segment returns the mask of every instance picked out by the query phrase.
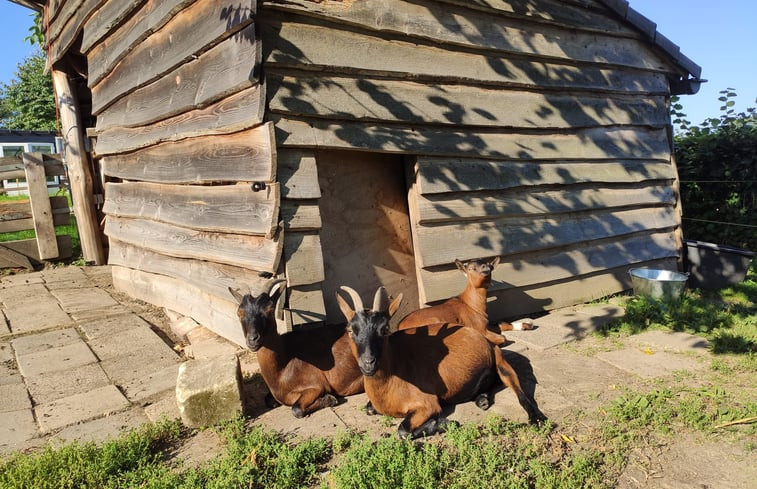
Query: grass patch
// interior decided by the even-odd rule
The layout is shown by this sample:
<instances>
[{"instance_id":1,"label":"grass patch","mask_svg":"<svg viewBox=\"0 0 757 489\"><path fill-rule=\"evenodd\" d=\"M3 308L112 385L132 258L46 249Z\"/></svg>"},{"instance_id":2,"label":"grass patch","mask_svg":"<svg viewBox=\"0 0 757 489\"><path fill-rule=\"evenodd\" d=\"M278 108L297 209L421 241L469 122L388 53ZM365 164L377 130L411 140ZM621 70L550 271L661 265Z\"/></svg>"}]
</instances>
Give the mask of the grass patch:
<instances>
[{"instance_id":1,"label":"grass patch","mask_svg":"<svg viewBox=\"0 0 757 489\"><path fill-rule=\"evenodd\" d=\"M711 342L713 353L726 353L745 354L752 357L746 364L754 365L754 355L757 351L757 264L753 264L743 282L733 287L717 291L687 290L678 301L664 301L643 297L629 297L624 304L626 312L624 317L610 323L601 334L605 335L618 334L635 334L648 329L660 329L685 332L705 337Z\"/></svg>"}]
</instances>

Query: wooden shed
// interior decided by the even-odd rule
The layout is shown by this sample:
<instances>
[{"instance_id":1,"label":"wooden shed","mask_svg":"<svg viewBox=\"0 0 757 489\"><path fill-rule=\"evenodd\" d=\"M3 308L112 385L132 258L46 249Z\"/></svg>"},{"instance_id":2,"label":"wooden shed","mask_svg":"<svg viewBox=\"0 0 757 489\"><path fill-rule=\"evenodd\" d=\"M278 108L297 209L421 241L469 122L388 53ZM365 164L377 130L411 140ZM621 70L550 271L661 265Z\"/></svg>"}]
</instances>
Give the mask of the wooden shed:
<instances>
[{"instance_id":1,"label":"wooden shed","mask_svg":"<svg viewBox=\"0 0 757 489\"><path fill-rule=\"evenodd\" d=\"M288 278L286 301L279 313L283 328L342 319L333 298L338 285L348 285L367 296L383 283L391 294L405 293L405 311L458 294L465 283L453 260L501 256L490 292L489 315L505 318L582 302L629 288L628 268L643 266L676 268L682 244L676 170L671 151L670 95L697 92L701 69L623 0L13 0L42 9L52 68L75 93L79 129L93 139L92 178L104 184L103 228L115 286L138 298L188 316L235 342L243 341L229 287L249 286L255 293L270 274Z\"/></svg>"}]
</instances>

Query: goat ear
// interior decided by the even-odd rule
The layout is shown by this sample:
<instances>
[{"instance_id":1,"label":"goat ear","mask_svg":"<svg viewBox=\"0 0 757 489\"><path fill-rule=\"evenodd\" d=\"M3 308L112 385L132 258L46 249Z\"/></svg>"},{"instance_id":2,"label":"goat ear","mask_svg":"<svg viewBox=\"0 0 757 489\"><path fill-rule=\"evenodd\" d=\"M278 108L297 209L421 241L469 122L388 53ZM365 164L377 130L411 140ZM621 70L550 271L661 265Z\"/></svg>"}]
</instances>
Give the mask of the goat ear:
<instances>
[{"instance_id":1,"label":"goat ear","mask_svg":"<svg viewBox=\"0 0 757 489\"><path fill-rule=\"evenodd\" d=\"M239 289L234 289L230 287L228 289L237 302L240 304L242 303L244 295L243 294Z\"/></svg>"},{"instance_id":2,"label":"goat ear","mask_svg":"<svg viewBox=\"0 0 757 489\"><path fill-rule=\"evenodd\" d=\"M458 269L464 273L467 273L465 263L464 263L457 259L455 259L455 263Z\"/></svg>"},{"instance_id":3,"label":"goat ear","mask_svg":"<svg viewBox=\"0 0 757 489\"><path fill-rule=\"evenodd\" d=\"M403 298L403 294L401 292L391 303L389 306L388 312L390 317L394 315L400 306Z\"/></svg>"},{"instance_id":4,"label":"goat ear","mask_svg":"<svg viewBox=\"0 0 757 489\"><path fill-rule=\"evenodd\" d=\"M347 303L345 299L337 292L336 295L337 301L341 311L347 320L348 324L354 318L355 312Z\"/></svg>"},{"instance_id":5,"label":"goat ear","mask_svg":"<svg viewBox=\"0 0 757 489\"><path fill-rule=\"evenodd\" d=\"M496 257L490 261L490 265L492 268L492 269L496 267L499 263L500 261L500 257L498 256Z\"/></svg>"}]
</instances>

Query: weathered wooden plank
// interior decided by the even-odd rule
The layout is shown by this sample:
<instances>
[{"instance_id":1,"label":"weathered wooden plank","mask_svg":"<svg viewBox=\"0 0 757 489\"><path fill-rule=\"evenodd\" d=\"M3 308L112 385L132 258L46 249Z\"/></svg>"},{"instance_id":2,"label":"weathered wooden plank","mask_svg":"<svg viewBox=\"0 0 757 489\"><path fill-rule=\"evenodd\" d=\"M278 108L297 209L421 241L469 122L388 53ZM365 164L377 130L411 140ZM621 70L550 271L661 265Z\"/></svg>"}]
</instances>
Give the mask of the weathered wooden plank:
<instances>
[{"instance_id":1,"label":"weathered wooden plank","mask_svg":"<svg viewBox=\"0 0 757 489\"><path fill-rule=\"evenodd\" d=\"M244 337L237 313L237 305L230 294L221 297L207 293L196 287L183 281L161 275L148 273L119 266L113 266L113 284L116 289L138 299L160 307L168 308L192 319L217 334L241 346L245 345Z\"/></svg>"},{"instance_id":2,"label":"weathered wooden plank","mask_svg":"<svg viewBox=\"0 0 757 489\"><path fill-rule=\"evenodd\" d=\"M43 260L39 255L36 239L27 239L25 240L8 241L0 243L2 246L15 252L23 255L30 259L34 263L38 263ZM58 255L55 259L65 259L71 257L72 253L71 235L60 235L56 237L58 251ZM7 265L0 263L0 268L12 266L17 266L12 264Z\"/></svg>"},{"instance_id":3,"label":"weathered wooden plank","mask_svg":"<svg viewBox=\"0 0 757 489\"><path fill-rule=\"evenodd\" d=\"M577 29L575 24L568 28L522 21L511 17L500 17L493 23L491 14L449 5L442 6L430 1L417 0L412 2L400 0L363 0L352 3L348 9L340 3L323 2L318 3L307 0L283 0L266 5L283 11L287 15L298 14L316 17L314 25L324 20L341 23L369 31L396 36L408 41L418 40L464 48L496 51L498 56L522 55L543 59L569 61L621 66L655 71L666 69L665 62L640 40L614 37L605 34L584 32ZM325 29L341 29L339 25L330 24Z\"/></svg>"},{"instance_id":4,"label":"weathered wooden plank","mask_svg":"<svg viewBox=\"0 0 757 489\"><path fill-rule=\"evenodd\" d=\"M5 219L4 216L0 216L0 233L7 233L34 229L34 222L32 218ZM63 213L57 213L53 210L53 226L61 226L70 224L71 221L69 212Z\"/></svg>"},{"instance_id":5,"label":"weathered wooden plank","mask_svg":"<svg viewBox=\"0 0 757 489\"><path fill-rule=\"evenodd\" d=\"M298 286L288 288L288 305L287 310L291 315L291 319L293 326L303 325L322 322L326 322L326 311L324 301L323 292L319 284L314 285Z\"/></svg>"},{"instance_id":6,"label":"weathered wooden plank","mask_svg":"<svg viewBox=\"0 0 757 489\"><path fill-rule=\"evenodd\" d=\"M135 127L164 119L187 111L204 107L222 98L257 84L257 71L259 67L261 50L258 42L254 42L252 25L241 31L239 37L235 36L223 41L196 59L181 66L154 82L132 92L126 97L120 99L98 115L96 129L100 131L116 126Z\"/></svg>"},{"instance_id":7,"label":"weathered wooden plank","mask_svg":"<svg viewBox=\"0 0 757 489\"><path fill-rule=\"evenodd\" d=\"M12 201L0 203L0 233L14 232L18 231L34 229L34 222L32 216L32 210L28 200ZM62 196L53 196L49 198L52 211L53 226L58 226L70 224L70 219L69 206L67 198Z\"/></svg>"},{"instance_id":8,"label":"weathered wooden plank","mask_svg":"<svg viewBox=\"0 0 757 489\"><path fill-rule=\"evenodd\" d=\"M610 270L605 270L595 275L591 275L578 278L573 277L560 281L523 288L515 288L498 291L489 296L493 299L487 303L487 309L491 320L498 320L508 318L522 317L531 313L545 311L587 302L632 288L628 273L629 269L635 267L648 267L675 270L677 261L673 258L665 259L633 264Z\"/></svg>"},{"instance_id":9,"label":"weathered wooden plank","mask_svg":"<svg viewBox=\"0 0 757 489\"><path fill-rule=\"evenodd\" d=\"M574 188L563 190L543 190L528 188L514 192L458 193L424 196L418 196L417 201L420 224L459 222L473 220L495 219L502 217L516 217L530 215L542 215L635 206L675 205L676 198L671 188L665 185L657 186L644 185L627 188L607 187Z\"/></svg>"},{"instance_id":10,"label":"weathered wooden plank","mask_svg":"<svg viewBox=\"0 0 757 489\"><path fill-rule=\"evenodd\" d=\"M667 94L669 89L666 74L606 67L589 64L566 64L516 57L505 57L492 54L450 50L399 40L387 40L344 30L325 29L321 26L303 24L262 13L259 27L262 32L264 65L370 76L377 75L420 81L442 83L447 82L545 89L579 89L610 92Z\"/></svg>"},{"instance_id":11,"label":"weathered wooden plank","mask_svg":"<svg viewBox=\"0 0 757 489\"><path fill-rule=\"evenodd\" d=\"M95 150L99 156L130 151L167 141L176 141L187 138L215 134L227 134L259 125L262 121L265 102L263 85L256 85L225 98L207 107L194 110L144 126L132 128L115 128L105 130L98 134Z\"/></svg>"},{"instance_id":12,"label":"weathered wooden plank","mask_svg":"<svg viewBox=\"0 0 757 489\"><path fill-rule=\"evenodd\" d=\"M107 0L85 0L72 16L67 20L64 26L60 27L59 35L51 42L49 37L50 48L48 52L48 63L51 65L60 60L73 45L83 28L83 22ZM66 5L71 4L70 0Z\"/></svg>"},{"instance_id":13,"label":"weathered wooden plank","mask_svg":"<svg viewBox=\"0 0 757 489\"><path fill-rule=\"evenodd\" d=\"M142 180L163 183L204 183L218 181L272 182L276 177L276 150L272 124L264 124L257 127L230 134L203 136L162 143L125 154L116 154L102 157L100 161L102 173L108 176L130 180Z\"/></svg>"},{"instance_id":14,"label":"weathered wooden plank","mask_svg":"<svg viewBox=\"0 0 757 489\"><path fill-rule=\"evenodd\" d=\"M215 262L273 273L277 268L281 255L282 246L281 233L271 239L256 236L198 231L149 220L131 219L106 216L105 233L112 238L140 248L144 248L160 253L180 258L189 258Z\"/></svg>"},{"instance_id":15,"label":"weathered wooden plank","mask_svg":"<svg viewBox=\"0 0 757 489\"><path fill-rule=\"evenodd\" d=\"M135 247L114 239L110 240L108 263L134 269L145 272L167 276L189 284L209 294L224 297L229 296L228 287L237 288L246 293L251 291L255 296L262 292L265 285L269 279L261 276L258 272L244 268L201 260L179 258L154 252L148 249Z\"/></svg>"},{"instance_id":16,"label":"weathered wooden plank","mask_svg":"<svg viewBox=\"0 0 757 489\"><path fill-rule=\"evenodd\" d=\"M198 186L194 185L173 185L139 182L126 182L122 183L105 183L105 201L103 212L112 216L147 219L199 230L272 237L277 227L279 210L279 189L277 184L269 185L264 191L254 192L249 185Z\"/></svg>"},{"instance_id":17,"label":"weathered wooden plank","mask_svg":"<svg viewBox=\"0 0 757 489\"><path fill-rule=\"evenodd\" d=\"M49 26L46 31L46 42L53 42L59 37L61 33L75 14L81 9L82 5L86 3L86 0L67 0L61 4L59 9L56 9L54 18L48 20Z\"/></svg>"},{"instance_id":18,"label":"weathered wooden plank","mask_svg":"<svg viewBox=\"0 0 757 489\"><path fill-rule=\"evenodd\" d=\"M312 284L322 282L325 278L323 254L319 235L314 233L286 232L284 240L284 256L288 285L292 286Z\"/></svg>"},{"instance_id":19,"label":"weathered wooden plank","mask_svg":"<svg viewBox=\"0 0 757 489\"><path fill-rule=\"evenodd\" d=\"M282 189L282 197L286 199L317 199L321 197L321 192L318 180L318 174L315 156L313 152L308 150L279 150L277 157L277 168L278 176Z\"/></svg>"},{"instance_id":20,"label":"weathered wooden plank","mask_svg":"<svg viewBox=\"0 0 757 489\"><path fill-rule=\"evenodd\" d=\"M318 231L322 226L322 222L319 208L316 201L303 201L283 200L281 203L280 216L286 230L299 231Z\"/></svg>"},{"instance_id":21,"label":"weathered wooden plank","mask_svg":"<svg viewBox=\"0 0 757 489\"><path fill-rule=\"evenodd\" d=\"M0 242L0 268L24 268L30 271L34 268L28 257L9 248L7 248Z\"/></svg>"},{"instance_id":22,"label":"weathered wooden plank","mask_svg":"<svg viewBox=\"0 0 757 489\"><path fill-rule=\"evenodd\" d=\"M511 257L505 256L493 272L493 279L490 292L520 287L528 287L542 283L569 279L601 272L608 269L654 260L677 257L677 250L673 232L667 231L653 234L644 233L616 240L587 243L558 251L534 252ZM423 294L423 302L432 302L446 299L455 296L461 292L465 286L465 276L452 264L448 270L438 271L420 270L420 281Z\"/></svg>"},{"instance_id":23,"label":"weathered wooden plank","mask_svg":"<svg viewBox=\"0 0 757 489\"><path fill-rule=\"evenodd\" d=\"M115 29L104 39L87 52L87 56L89 64L88 77L87 83L91 86L99 81L131 50L150 35L162 27L181 10L191 4L196 0L147 0L141 7L128 16L122 24Z\"/></svg>"},{"instance_id":24,"label":"weathered wooden plank","mask_svg":"<svg viewBox=\"0 0 757 489\"><path fill-rule=\"evenodd\" d=\"M2 157L0 160L0 180L11 180L19 178L24 178L24 169L22 157ZM59 155L42 154L45 176L60 176L65 175L65 170Z\"/></svg>"},{"instance_id":25,"label":"weathered wooden plank","mask_svg":"<svg viewBox=\"0 0 757 489\"><path fill-rule=\"evenodd\" d=\"M665 129L652 129L639 127L605 128L596 128L557 133L549 132L518 132L476 129L447 128L432 126L412 126L309 119L292 119L273 114L270 118L275 124L277 145L284 148L355 149L394 153L480 157L495 159L655 159L670 161L670 148Z\"/></svg>"},{"instance_id":26,"label":"weathered wooden plank","mask_svg":"<svg viewBox=\"0 0 757 489\"><path fill-rule=\"evenodd\" d=\"M644 125L663 128L670 120L665 97L648 97L567 95L460 85L417 83L409 81L370 79L364 77L314 76L304 73L293 75L273 73L269 71L266 77L269 111L280 113L307 116L375 121L528 128L570 128L615 125Z\"/></svg>"},{"instance_id":27,"label":"weathered wooden plank","mask_svg":"<svg viewBox=\"0 0 757 489\"><path fill-rule=\"evenodd\" d=\"M486 190L496 190L537 185L568 185L584 183L632 183L676 178L674 169L669 162L623 160L606 162L586 163L577 162L545 163L505 161L492 161L470 158L435 158L419 157L417 161L417 179L420 193L425 195L452 192Z\"/></svg>"},{"instance_id":28,"label":"weathered wooden plank","mask_svg":"<svg viewBox=\"0 0 757 489\"><path fill-rule=\"evenodd\" d=\"M98 42L106 36L117 26L134 11L145 3L145 0L122 0L118 1L108 1L92 16L88 19L84 25L82 36L81 52L86 53Z\"/></svg>"},{"instance_id":29,"label":"weathered wooden plank","mask_svg":"<svg viewBox=\"0 0 757 489\"><path fill-rule=\"evenodd\" d=\"M52 212L48 191L44 167L41 153L24 153L23 157L25 172L28 188L29 200L32 211L35 233L38 247L39 257L45 260L59 257Z\"/></svg>"},{"instance_id":30,"label":"weathered wooden plank","mask_svg":"<svg viewBox=\"0 0 757 489\"><path fill-rule=\"evenodd\" d=\"M672 229L676 226L674 207L656 207L630 210L621 210L578 215L507 219L485 222L474 222L458 225L416 226L414 235L417 240L416 258L422 268L453 263L455 259L466 260L490 256L500 256L566 246L601 239L624 236L641 231Z\"/></svg>"},{"instance_id":31,"label":"weathered wooden plank","mask_svg":"<svg viewBox=\"0 0 757 489\"><path fill-rule=\"evenodd\" d=\"M200 0L174 16L164 27L141 42L120 61L107 76L94 85L90 85L92 94L92 114L98 114L118 98L157 79L163 74L177 67L209 49L222 40L238 32L252 22L255 0L241 0L233 9L227 4L210 0Z\"/></svg>"}]
</instances>

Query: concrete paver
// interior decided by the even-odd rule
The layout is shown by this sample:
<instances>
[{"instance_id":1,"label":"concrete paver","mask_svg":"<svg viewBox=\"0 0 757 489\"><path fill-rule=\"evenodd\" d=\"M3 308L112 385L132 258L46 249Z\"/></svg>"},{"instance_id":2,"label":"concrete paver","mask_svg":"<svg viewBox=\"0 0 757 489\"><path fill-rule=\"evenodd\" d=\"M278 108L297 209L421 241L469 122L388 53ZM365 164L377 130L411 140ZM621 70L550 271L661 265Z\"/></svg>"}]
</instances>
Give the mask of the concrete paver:
<instances>
[{"instance_id":1,"label":"concrete paver","mask_svg":"<svg viewBox=\"0 0 757 489\"><path fill-rule=\"evenodd\" d=\"M85 422L72 425L64 428L55 435L55 439L65 442L69 442L75 440L82 442L103 442L109 439L115 438L122 433L137 428L143 424L150 421L141 408L133 408L126 411L113 414L100 418Z\"/></svg>"},{"instance_id":2,"label":"concrete paver","mask_svg":"<svg viewBox=\"0 0 757 489\"><path fill-rule=\"evenodd\" d=\"M23 410L24 409L31 409L32 405L25 385L22 381L15 383L0 385L0 413Z\"/></svg>"},{"instance_id":3,"label":"concrete paver","mask_svg":"<svg viewBox=\"0 0 757 489\"><path fill-rule=\"evenodd\" d=\"M49 290L60 288L68 289L83 287L92 287L89 278L80 267L69 266L42 270L40 273L42 279Z\"/></svg>"},{"instance_id":4,"label":"concrete paver","mask_svg":"<svg viewBox=\"0 0 757 489\"><path fill-rule=\"evenodd\" d=\"M562 344L580 339L597 330L604 323L588 314L572 309L567 309L554 312L534 321L535 328L527 331L509 331L504 334L507 338L516 342L521 342L534 350L543 350Z\"/></svg>"},{"instance_id":5,"label":"concrete paver","mask_svg":"<svg viewBox=\"0 0 757 489\"><path fill-rule=\"evenodd\" d=\"M664 331L657 331L653 330L644 332L629 338L628 341L636 345L647 346L654 348L679 352L708 353L710 344L706 339L701 337L682 332Z\"/></svg>"},{"instance_id":6,"label":"concrete paver","mask_svg":"<svg viewBox=\"0 0 757 489\"><path fill-rule=\"evenodd\" d=\"M87 340L94 340L106 336L111 336L125 330L135 328L150 328L149 324L137 315L132 313L128 313L91 320L87 320L79 325Z\"/></svg>"},{"instance_id":7,"label":"concrete paver","mask_svg":"<svg viewBox=\"0 0 757 489\"><path fill-rule=\"evenodd\" d=\"M25 336L17 338L12 341L13 348L17 355L21 356L72 344L82 342L82 340L75 328L65 328L67 329L56 330L38 334Z\"/></svg>"},{"instance_id":8,"label":"concrete paver","mask_svg":"<svg viewBox=\"0 0 757 489\"><path fill-rule=\"evenodd\" d=\"M3 311L0 311L0 337L11 333L9 325L6 317Z\"/></svg>"},{"instance_id":9,"label":"concrete paver","mask_svg":"<svg viewBox=\"0 0 757 489\"><path fill-rule=\"evenodd\" d=\"M35 412L41 433L48 433L57 429L129 408L130 403L114 385L107 385L88 392L67 397L36 407Z\"/></svg>"},{"instance_id":10,"label":"concrete paver","mask_svg":"<svg viewBox=\"0 0 757 489\"><path fill-rule=\"evenodd\" d=\"M86 392L109 384L110 380L101 366L97 363L91 363L65 370L49 372L42 375L25 378L27 386L35 405L46 404L59 399Z\"/></svg>"},{"instance_id":11,"label":"concrete paver","mask_svg":"<svg viewBox=\"0 0 757 489\"><path fill-rule=\"evenodd\" d=\"M40 273L22 273L24 274L9 275L5 276L0 279L0 290L15 287L20 285L37 284L45 283Z\"/></svg>"},{"instance_id":12,"label":"concrete paver","mask_svg":"<svg viewBox=\"0 0 757 489\"><path fill-rule=\"evenodd\" d=\"M47 297L50 295L48 290L42 282L38 282L27 284L22 284L11 286L5 283L5 278L3 280L4 287L0 288L0 301L7 306L19 303L34 302L39 299Z\"/></svg>"},{"instance_id":13,"label":"concrete paver","mask_svg":"<svg viewBox=\"0 0 757 489\"><path fill-rule=\"evenodd\" d=\"M144 407L145 414L151 422L156 422L164 418L171 419L180 419L180 414L175 393L175 389L170 389L172 390L163 393L152 402Z\"/></svg>"},{"instance_id":14,"label":"concrete paver","mask_svg":"<svg viewBox=\"0 0 757 489\"><path fill-rule=\"evenodd\" d=\"M51 296L42 296L33 301L6 304L5 313L9 322L10 328L13 333L22 333L48 329L55 327L66 326L72 324L72 319L62 310L56 299Z\"/></svg>"},{"instance_id":15,"label":"concrete paver","mask_svg":"<svg viewBox=\"0 0 757 489\"><path fill-rule=\"evenodd\" d=\"M80 340L74 343L37 352L18 356L17 361L21 374L26 377L33 377L52 372L66 370L85 365L98 362L98 360L84 341Z\"/></svg>"},{"instance_id":16,"label":"concrete paver","mask_svg":"<svg viewBox=\"0 0 757 489\"><path fill-rule=\"evenodd\" d=\"M85 288L63 288L51 290L51 294L57 299L64 311L70 313L114 307L120 305L106 291L95 287L87 287Z\"/></svg>"},{"instance_id":17,"label":"concrete paver","mask_svg":"<svg viewBox=\"0 0 757 489\"><path fill-rule=\"evenodd\" d=\"M131 402L140 403L146 399L169 390L173 392L175 388L180 364L178 362L166 367L158 368L152 373L125 383L121 386L126 396Z\"/></svg>"},{"instance_id":18,"label":"concrete paver","mask_svg":"<svg viewBox=\"0 0 757 489\"><path fill-rule=\"evenodd\" d=\"M704 368L706 365L691 357L664 351L657 351L647 348L630 347L625 349L601 353L597 354L597 358L625 371L647 378L663 377L679 370L694 371Z\"/></svg>"},{"instance_id":19,"label":"concrete paver","mask_svg":"<svg viewBox=\"0 0 757 489\"><path fill-rule=\"evenodd\" d=\"M0 414L0 452L12 450L20 448L22 443L32 439L37 436L37 426L31 409L23 409L16 411L8 412Z\"/></svg>"}]
</instances>

